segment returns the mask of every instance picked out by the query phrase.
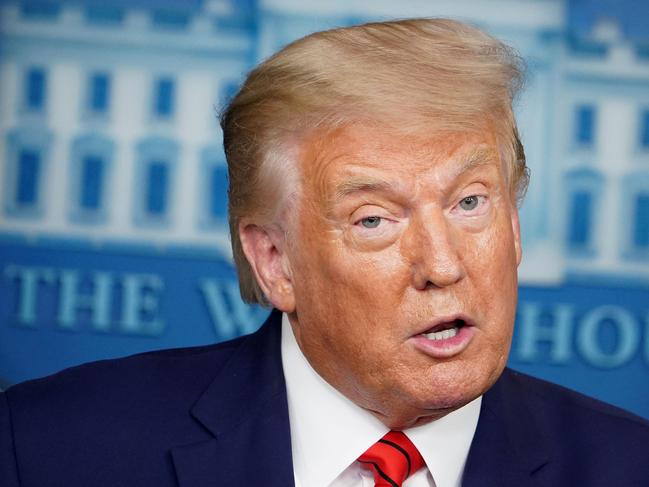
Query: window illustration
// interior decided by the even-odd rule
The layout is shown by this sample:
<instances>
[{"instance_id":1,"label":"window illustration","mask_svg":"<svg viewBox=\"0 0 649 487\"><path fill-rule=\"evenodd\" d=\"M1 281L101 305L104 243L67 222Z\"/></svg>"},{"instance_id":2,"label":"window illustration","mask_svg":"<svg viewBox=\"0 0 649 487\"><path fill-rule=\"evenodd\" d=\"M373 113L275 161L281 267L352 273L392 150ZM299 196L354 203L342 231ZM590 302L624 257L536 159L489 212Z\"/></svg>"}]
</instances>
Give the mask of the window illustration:
<instances>
[{"instance_id":1,"label":"window illustration","mask_svg":"<svg viewBox=\"0 0 649 487\"><path fill-rule=\"evenodd\" d=\"M46 159L51 137L50 133L43 129L22 129L10 133L7 138L7 163L4 176L5 212L11 216L22 217L38 216L43 206L43 181L46 168Z\"/></svg>"},{"instance_id":2,"label":"window illustration","mask_svg":"<svg viewBox=\"0 0 649 487\"><path fill-rule=\"evenodd\" d=\"M225 165L215 165L211 167L209 175L210 192L209 203L209 215L214 220L225 220L227 217L227 207L228 203L227 196L228 183L227 178L227 169Z\"/></svg>"},{"instance_id":3,"label":"window illustration","mask_svg":"<svg viewBox=\"0 0 649 487\"><path fill-rule=\"evenodd\" d=\"M649 151L649 108L646 108L641 111L639 123L640 127L639 136L640 148L644 151Z\"/></svg>"},{"instance_id":4,"label":"window illustration","mask_svg":"<svg viewBox=\"0 0 649 487\"><path fill-rule=\"evenodd\" d=\"M43 0L44 1L20 2L20 12L22 17L33 21L44 20L55 20L58 16L60 11L60 7L57 3Z\"/></svg>"},{"instance_id":5,"label":"window illustration","mask_svg":"<svg viewBox=\"0 0 649 487\"><path fill-rule=\"evenodd\" d=\"M628 174L623 178L623 186L621 206L622 210L621 221L625 222L622 233L626 234L626 245L622 250L622 256L633 259L639 258L645 262L649 254L649 173L645 172L636 171Z\"/></svg>"},{"instance_id":6,"label":"window illustration","mask_svg":"<svg viewBox=\"0 0 649 487\"><path fill-rule=\"evenodd\" d=\"M38 183L42 166L41 155L38 150L30 149L20 149L18 153L16 173L16 184L15 203L17 207L31 207L35 206L38 200Z\"/></svg>"},{"instance_id":7,"label":"window illustration","mask_svg":"<svg viewBox=\"0 0 649 487\"><path fill-rule=\"evenodd\" d=\"M114 6L97 2L97 4L91 4L86 7L85 16L88 23L95 26L113 26L118 25L124 20L124 9L117 6Z\"/></svg>"},{"instance_id":8,"label":"window illustration","mask_svg":"<svg viewBox=\"0 0 649 487\"><path fill-rule=\"evenodd\" d=\"M592 193L584 190L573 193L570 207L569 240L570 246L574 248L585 248L590 244L592 233Z\"/></svg>"},{"instance_id":9,"label":"window illustration","mask_svg":"<svg viewBox=\"0 0 649 487\"><path fill-rule=\"evenodd\" d=\"M26 111L31 112L40 112L44 111L46 103L46 90L47 78L45 70L39 67L31 67L25 72L24 87L24 106Z\"/></svg>"},{"instance_id":10,"label":"window illustration","mask_svg":"<svg viewBox=\"0 0 649 487\"><path fill-rule=\"evenodd\" d=\"M169 162L165 160L154 160L149 162L147 169L145 183L145 211L148 215L155 216L163 216L167 209L168 204L169 182Z\"/></svg>"},{"instance_id":11,"label":"window illustration","mask_svg":"<svg viewBox=\"0 0 649 487\"><path fill-rule=\"evenodd\" d=\"M138 144L137 151L138 165L135 190L136 204L135 213L136 223L146 225L151 224L155 225L168 222L171 215L175 166L178 153L178 144L172 140L160 137L151 137Z\"/></svg>"},{"instance_id":12,"label":"window illustration","mask_svg":"<svg viewBox=\"0 0 649 487\"><path fill-rule=\"evenodd\" d=\"M163 29L180 30L185 29L189 25L190 17L188 12L178 10L164 9L153 11L153 26Z\"/></svg>"},{"instance_id":13,"label":"window illustration","mask_svg":"<svg viewBox=\"0 0 649 487\"><path fill-rule=\"evenodd\" d=\"M635 249L649 251L649 187L646 192L638 193L635 197L635 203L633 209L633 217L632 244Z\"/></svg>"},{"instance_id":14,"label":"window illustration","mask_svg":"<svg viewBox=\"0 0 649 487\"><path fill-rule=\"evenodd\" d=\"M228 179L227 166L225 162L225 157L219 145L206 148L202 153L202 159L201 182L202 189L198 197L200 198L199 207L202 208L201 215L201 220L204 225L208 227L218 227L227 224L227 217L228 199L227 195L228 187Z\"/></svg>"},{"instance_id":15,"label":"window illustration","mask_svg":"<svg viewBox=\"0 0 649 487\"><path fill-rule=\"evenodd\" d=\"M80 208L85 210L94 211L98 210L101 206L102 197L103 181L105 174L105 162L102 157L95 155L89 155L82 158L81 177L81 185L79 199L78 203Z\"/></svg>"},{"instance_id":16,"label":"window illustration","mask_svg":"<svg viewBox=\"0 0 649 487\"><path fill-rule=\"evenodd\" d=\"M565 226L566 244L570 252L574 254L584 253L591 254L596 249L596 218L599 201L602 196L604 181L602 175L592 169L579 169L568 174L566 179L567 183L567 202Z\"/></svg>"},{"instance_id":17,"label":"window illustration","mask_svg":"<svg viewBox=\"0 0 649 487\"><path fill-rule=\"evenodd\" d=\"M594 106L590 105L580 105L576 107L575 116L575 141L577 146L583 148L589 148L593 146L595 141L596 115L596 110Z\"/></svg>"},{"instance_id":18,"label":"window illustration","mask_svg":"<svg viewBox=\"0 0 649 487\"><path fill-rule=\"evenodd\" d=\"M73 143L71 153L72 160L71 173L71 185L70 198L71 216L76 222L89 223L103 221L107 212L107 197L110 167L112 160L114 148L114 143L105 136L97 134L87 134L76 139Z\"/></svg>"},{"instance_id":19,"label":"window illustration","mask_svg":"<svg viewBox=\"0 0 649 487\"><path fill-rule=\"evenodd\" d=\"M153 111L155 117L164 119L173 116L174 110L175 84L173 79L168 77L157 78L154 84L154 102Z\"/></svg>"},{"instance_id":20,"label":"window illustration","mask_svg":"<svg viewBox=\"0 0 649 487\"><path fill-rule=\"evenodd\" d=\"M88 106L88 113L95 115L103 115L109 112L111 88L111 79L107 73L99 72L90 75L88 81L88 98L87 102Z\"/></svg>"}]
</instances>

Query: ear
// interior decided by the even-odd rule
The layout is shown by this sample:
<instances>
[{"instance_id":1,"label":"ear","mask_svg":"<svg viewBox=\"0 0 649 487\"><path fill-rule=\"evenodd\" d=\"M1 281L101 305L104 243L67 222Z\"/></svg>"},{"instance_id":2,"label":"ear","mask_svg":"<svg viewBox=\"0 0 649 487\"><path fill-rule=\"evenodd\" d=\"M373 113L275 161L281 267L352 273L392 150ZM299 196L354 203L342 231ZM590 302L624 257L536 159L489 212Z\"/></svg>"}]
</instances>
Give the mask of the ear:
<instances>
[{"instance_id":1,"label":"ear","mask_svg":"<svg viewBox=\"0 0 649 487\"><path fill-rule=\"evenodd\" d=\"M284 233L281 229L264 227L255 224L242 221L239 226L239 235L243 250L259 285L267 298L277 309L291 314L295 308L295 297L288 257L285 251L286 242Z\"/></svg>"},{"instance_id":2,"label":"ear","mask_svg":"<svg viewBox=\"0 0 649 487\"><path fill-rule=\"evenodd\" d=\"M517 266L520 265L522 257L522 249L520 233L520 226L518 209L514 203L511 210L511 220L514 239Z\"/></svg>"}]
</instances>

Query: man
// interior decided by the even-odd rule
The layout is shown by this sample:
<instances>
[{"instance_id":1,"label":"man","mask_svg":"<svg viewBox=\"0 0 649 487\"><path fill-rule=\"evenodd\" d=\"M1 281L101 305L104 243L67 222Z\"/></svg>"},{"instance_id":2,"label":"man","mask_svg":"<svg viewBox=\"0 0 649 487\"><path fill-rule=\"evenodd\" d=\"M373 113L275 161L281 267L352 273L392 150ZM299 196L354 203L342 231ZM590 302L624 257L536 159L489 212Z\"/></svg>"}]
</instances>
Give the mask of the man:
<instances>
[{"instance_id":1,"label":"man","mask_svg":"<svg viewBox=\"0 0 649 487\"><path fill-rule=\"evenodd\" d=\"M16 386L0 397L0 478L6 486L87 485L249 485L314 487L375 485L436 486L597 486L649 484L649 425L643 419L563 389L505 369L515 314L518 265L521 257L517 204L525 189L526 168L511 105L521 80L518 59L507 47L477 29L450 20L411 20L366 25L317 33L290 45L254 70L222 118L230 175L230 218L234 254L244 298L276 308L259 332L225 344L195 349L164 351L74 368L46 379Z\"/></svg>"}]
</instances>

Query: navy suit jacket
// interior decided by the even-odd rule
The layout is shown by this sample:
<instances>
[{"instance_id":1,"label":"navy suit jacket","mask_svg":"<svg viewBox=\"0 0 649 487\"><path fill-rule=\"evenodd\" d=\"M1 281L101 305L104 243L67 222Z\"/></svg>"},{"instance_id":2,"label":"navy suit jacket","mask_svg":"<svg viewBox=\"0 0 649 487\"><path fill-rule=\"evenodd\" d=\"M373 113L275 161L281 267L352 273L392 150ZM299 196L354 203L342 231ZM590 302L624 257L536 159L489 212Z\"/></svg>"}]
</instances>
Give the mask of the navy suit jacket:
<instances>
[{"instance_id":1,"label":"navy suit jacket","mask_svg":"<svg viewBox=\"0 0 649 487\"><path fill-rule=\"evenodd\" d=\"M17 385L0 395L0 483L1 487L98 486L245 486L284 487L294 485L286 392L280 353L281 315L275 312L257 333L215 346L147 353L119 360L104 361L73 368L47 378ZM507 369L484 397L478 425L465 468L463 485L480 487L563 486L649 486L649 423L633 415L559 387Z\"/></svg>"}]
</instances>

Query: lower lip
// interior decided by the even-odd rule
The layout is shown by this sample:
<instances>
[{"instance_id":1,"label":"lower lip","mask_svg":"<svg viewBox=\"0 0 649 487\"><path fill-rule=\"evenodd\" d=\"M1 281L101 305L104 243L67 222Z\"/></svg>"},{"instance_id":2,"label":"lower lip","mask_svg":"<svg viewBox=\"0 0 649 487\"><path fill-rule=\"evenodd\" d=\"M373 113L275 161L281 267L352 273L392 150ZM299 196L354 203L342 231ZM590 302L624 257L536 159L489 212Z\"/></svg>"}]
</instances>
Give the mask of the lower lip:
<instances>
[{"instance_id":1,"label":"lower lip","mask_svg":"<svg viewBox=\"0 0 649 487\"><path fill-rule=\"evenodd\" d=\"M426 354L434 358L448 358L459 354L465 350L474 336L475 331L473 327L464 325L460 328L455 336L447 339L437 340L428 339L424 334L417 335L411 338L414 342L416 348Z\"/></svg>"}]
</instances>

